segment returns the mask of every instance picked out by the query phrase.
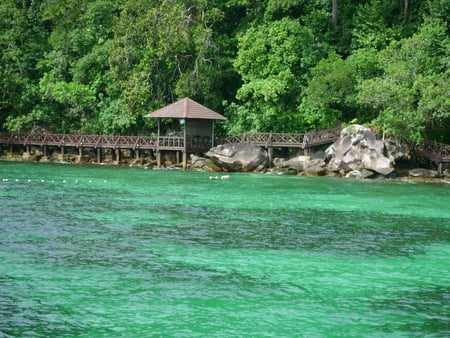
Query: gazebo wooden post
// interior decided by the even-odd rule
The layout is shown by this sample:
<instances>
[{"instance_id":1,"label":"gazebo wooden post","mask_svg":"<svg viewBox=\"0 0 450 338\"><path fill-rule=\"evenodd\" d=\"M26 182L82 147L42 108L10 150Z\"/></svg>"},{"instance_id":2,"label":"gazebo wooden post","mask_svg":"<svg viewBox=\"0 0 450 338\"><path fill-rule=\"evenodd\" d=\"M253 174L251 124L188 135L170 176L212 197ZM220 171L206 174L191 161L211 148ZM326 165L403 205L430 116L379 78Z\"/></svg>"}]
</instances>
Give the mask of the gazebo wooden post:
<instances>
[{"instance_id":1,"label":"gazebo wooden post","mask_svg":"<svg viewBox=\"0 0 450 338\"><path fill-rule=\"evenodd\" d=\"M184 148L182 156L182 164L183 170L185 170L187 166L187 158L186 154L187 150L187 121L185 118L184 122L185 120L183 131L183 138L184 142L183 147Z\"/></svg>"},{"instance_id":2,"label":"gazebo wooden post","mask_svg":"<svg viewBox=\"0 0 450 338\"><path fill-rule=\"evenodd\" d=\"M215 144L214 140L215 130L214 131L215 124L214 122L216 121L212 120L212 126L211 130L212 128L211 143L211 147L214 147L214 142Z\"/></svg>"},{"instance_id":3,"label":"gazebo wooden post","mask_svg":"<svg viewBox=\"0 0 450 338\"><path fill-rule=\"evenodd\" d=\"M159 149L160 141L160 118L158 118L157 121L158 131L157 135L156 152L156 156L157 168L160 168L161 166L161 153Z\"/></svg>"}]
</instances>

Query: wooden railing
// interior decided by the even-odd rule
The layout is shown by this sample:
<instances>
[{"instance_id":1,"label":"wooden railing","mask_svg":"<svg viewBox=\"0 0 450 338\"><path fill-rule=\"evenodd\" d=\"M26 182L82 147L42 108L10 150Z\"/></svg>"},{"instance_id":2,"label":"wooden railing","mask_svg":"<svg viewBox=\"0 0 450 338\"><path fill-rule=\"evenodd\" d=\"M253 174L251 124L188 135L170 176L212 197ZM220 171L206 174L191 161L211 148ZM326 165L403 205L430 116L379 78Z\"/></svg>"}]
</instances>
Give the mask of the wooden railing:
<instances>
[{"instance_id":1,"label":"wooden railing","mask_svg":"<svg viewBox=\"0 0 450 338\"><path fill-rule=\"evenodd\" d=\"M158 137L152 136L93 135L87 134L47 134L25 133L0 133L0 144L9 145L21 145L25 146L29 145L42 146L70 147L105 148L115 149L168 150L179 150L183 151L185 148L185 142L183 137L175 136L162 136ZM188 136L186 145L188 150L208 150L211 146L211 137Z\"/></svg>"},{"instance_id":2,"label":"wooden railing","mask_svg":"<svg viewBox=\"0 0 450 338\"><path fill-rule=\"evenodd\" d=\"M306 133L305 138L305 146L316 146L329 143L332 143L338 139L342 130L342 127L335 127L337 128L333 128L316 131L310 131Z\"/></svg>"},{"instance_id":3,"label":"wooden railing","mask_svg":"<svg viewBox=\"0 0 450 338\"><path fill-rule=\"evenodd\" d=\"M185 145L189 149L208 149L211 144L211 137L202 137L188 136L186 145L184 143L184 138L177 136L162 136L158 137L152 136L93 135L89 134L58 134L36 133L0 133L0 143L11 145L35 145L42 146L107 148L116 149L121 148L134 149L185 150ZM269 147L297 147L304 148L332 142L338 138L341 128L334 128L316 132L314 131L305 134L287 133L245 133L238 136L234 136L219 140L216 143L250 142L260 146Z\"/></svg>"},{"instance_id":4,"label":"wooden railing","mask_svg":"<svg viewBox=\"0 0 450 338\"><path fill-rule=\"evenodd\" d=\"M158 137L158 149L163 150L184 150L184 139L183 137L173 136L162 136Z\"/></svg>"},{"instance_id":5,"label":"wooden railing","mask_svg":"<svg viewBox=\"0 0 450 338\"><path fill-rule=\"evenodd\" d=\"M233 136L222 139L221 143L249 142L258 145L266 147L298 147L303 148L316 146L333 142L338 139L342 128L340 127L316 131L310 131L305 134L291 133L271 133L273 132L265 133L244 133L238 136Z\"/></svg>"},{"instance_id":6,"label":"wooden railing","mask_svg":"<svg viewBox=\"0 0 450 338\"><path fill-rule=\"evenodd\" d=\"M99 147L117 149L116 148L143 149L155 149L157 138L152 136L117 136L78 134L45 134L23 133L0 133L0 143L4 144L27 145L51 146L66 147L90 147L97 148Z\"/></svg>"},{"instance_id":7,"label":"wooden railing","mask_svg":"<svg viewBox=\"0 0 450 338\"><path fill-rule=\"evenodd\" d=\"M304 142L304 138L305 134L283 133L260 133L256 132L254 133L244 133L238 136L232 136L224 139L219 143L226 143L247 142L266 147L301 147Z\"/></svg>"},{"instance_id":8,"label":"wooden railing","mask_svg":"<svg viewBox=\"0 0 450 338\"><path fill-rule=\"evenodd\" d=\"M445 144L426 140L422 144L416 145L413 149L413 153L417 156L426 158L436 163L446 162L446 163L450 162L450 145Z\"/></svg>"}]
</instances>

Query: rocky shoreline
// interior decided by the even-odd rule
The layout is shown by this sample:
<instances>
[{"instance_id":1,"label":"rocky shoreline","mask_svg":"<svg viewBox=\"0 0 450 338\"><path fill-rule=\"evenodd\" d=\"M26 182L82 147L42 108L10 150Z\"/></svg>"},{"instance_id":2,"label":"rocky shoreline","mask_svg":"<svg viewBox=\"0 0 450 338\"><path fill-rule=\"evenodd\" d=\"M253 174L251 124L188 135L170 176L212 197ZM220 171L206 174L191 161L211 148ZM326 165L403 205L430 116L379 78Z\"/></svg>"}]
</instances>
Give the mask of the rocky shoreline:
<instances>
[{"instance_id":1,"label":"rocky shoreline","mask_svg":"<svg viewBox=\"0 0 450 338\"><path fill-rule=\"evenodd\" d=\"M299 151L287 157L274 157L265 149L250 143L243 142L220 145L211 149L202 157L191 154L186 170L194 171L217 172L254 172L284 175L319 176L329 176L359 179L374 178L397 178L418 181L438 181L443 180L447 182L450 178L450 171L448 167L444 169L442 174L418 163L413 162L407 151L400 145L379 139L373 131L361 125L352 125L343 129L338 140L324 149L310 149L306 151ZM129 150L121 150L120 163L114 160L114 152L106 153L101 163L96 162L96 153L94 149L86 151L81 155L77 153L67 153L63 154L54 152L48 157L37 147L27 151L15 153L3 151L0 155L0 160L7 161L21 161L26 162L80 164L123 165L148 169L157 169L157 161L151 151L141 152L139 157L135 157L133 152ZM170 152L165 152L162 157L160 169L181 169L182 165L176 153Z\"/></svg>"}]
</instances>

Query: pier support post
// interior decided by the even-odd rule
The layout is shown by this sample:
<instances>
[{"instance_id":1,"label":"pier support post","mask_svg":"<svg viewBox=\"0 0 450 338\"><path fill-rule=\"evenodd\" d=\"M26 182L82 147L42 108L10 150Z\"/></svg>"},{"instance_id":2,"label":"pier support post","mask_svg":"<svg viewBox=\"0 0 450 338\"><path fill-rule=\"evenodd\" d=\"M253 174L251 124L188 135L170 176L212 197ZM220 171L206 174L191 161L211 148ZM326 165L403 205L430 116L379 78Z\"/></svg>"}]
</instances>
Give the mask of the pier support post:
<instances>
[{"instance_id":1,"label":"pier support post","mask_svg":"<svg viewBox=\"0 0 450 338\"><path fill-rule=\"evenodd\" d=\"M269 167L272 167L273 153L273 147L268 147L268 153Z\"/></svg>"},{"instance_id":2,"label":"pier support post","mask_svg":"<svg viewBox=\"0 0 450 338\"><path fill-rule=\"evenodd\" d=\"M97 163L101 163L102 159L102 150L99 146L97 149Z\"/></svg>"},{"instance_id":3,"label":"pier support post","mask_svg":"<svg viewBox=\"0 0 450 338\"><path fill-rule=\"evenodd\" d=\"M156 155L157 168L161 168L161 153L162 152L158 151L157 150Z\"/></svg>"},{"instance_id":4,"label":"pier support post","mask_svg":"<svg viewBox=\"0 0 450 338\"><path fill-rule=\"evenodd\" d=\"M117 148L115 150L116 159L116 163L119 164L120 162L120 150L121 149Z\"/></svg>"},{"instance_id":5,"label":"pier support post","mask_svg":"<svg viewBox=\"0 0 450 338\"><path fill-rule=\"evenodd\" d=\"M183 170L185 170L187 166L187 155L186 151L183 151L182 157L183 159L182 158L183 163L182 164ZM178 155L178 152L177 153Z\"/></svg>"},{"instance_id":6,"label":"pier support post","mask_svg":"<svg viewBox=\"0 0 450 338\"><path fill-rule=\"evenodd\" d=\"M179 151L176 151L176 162L177 164L181 162L180 161Z\"/></svg>"}]
</instances>

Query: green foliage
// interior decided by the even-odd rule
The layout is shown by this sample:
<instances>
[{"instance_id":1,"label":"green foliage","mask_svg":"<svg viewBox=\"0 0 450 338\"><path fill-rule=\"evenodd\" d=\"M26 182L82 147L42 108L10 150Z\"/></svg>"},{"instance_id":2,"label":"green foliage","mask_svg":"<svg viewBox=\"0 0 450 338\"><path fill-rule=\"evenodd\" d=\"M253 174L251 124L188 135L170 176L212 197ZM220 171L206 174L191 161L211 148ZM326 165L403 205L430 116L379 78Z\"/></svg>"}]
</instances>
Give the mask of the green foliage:
<instances>
[{"instance_id":1,"label":"green foliage","mask_svg":"<svg viewBox=\"0 0 450 338\"><path fill-rule=\"evenodd\" d=\"M449 121L450 113L448 102L449 90L448 71L443 62L449 54L450 48L449 40L445 33L445 28L441 21L432 21L424 25L418 33L411 37L391 44L380 56L384 71L382 75L378 77L361 81L359 88L358 100L361 104L369 106L379 113L374 122L377 126L388 132L419 142L433 130L434 126Z\"/></svg>"},{"instance_id":2,"label":"green foliage","mask_svg":"<svg viewBox=\"0 0 450 338\"><path fill-rule=\"evenodd\" d=\"M122 133L151 133L155 127L154 121L143 118L145 114L186 95L230 118L217 130L223 134L233 134L245 131L299 132L333 126L338 123L367 123L391 133L418 141L424 138L450 142L449 127L450 9L450 0L401 1L257 0L71 0L59 1L37 0L3 0L0 5L0 126L10 131L27 131L39 126L51 131L115 134Z\"/></svg>"},{"instance_id":3,"label":"green foliage","mask_svg":"<svg viewBox=\"0 0 450 338\"><path fill-rule=\"evenodd\" d=\"M219 63L217 59L217 45L214 41L211 25L222 18L222 13L217 7L208 7L205 1L193 1L188 4L177 1L165 0L145 3L141 1L137 6L135 1L129 1L124 4L119 20L114 28L115 34L113 52L111 56L111 77L115 82L115 89L120 95L128 115L136 118L144 113L160 107L161 105L173 102L178 97L189 96L195 99L201 98L217 91L216 87L217 83L216 76L219 71Z\"/></svg>"},{"instance_id":4,"label":"green foliage","mask_svg":"<svg viewBox=\"0 0 450 338\"><path fill-rule=\"evenodd\" d=\"M296 115L303 83L308 68L320 58L321 48L314 48L314 38L310 30L300 24L298 20L284 18L284 19L253 28L248 29L239 41L239 51L234 64L244 83L237 92L237 97L242 103L235 111L236 118L234 122L240 125L242 130L263 131L284 131L296 129L298 124L286 123L285 115Z\"/></svg>"},{"instance_id":5,"label":"green foliage","mask_svg":"<svg viewBox=\"0 0 450 338\"><path fill-rule=\"evenodd\" d=\"M320 61L311 71L311 78L307 86L301 108L309 125L321 128L327 128L331 127L338 121L348 121L356 117L355 106L353 100L355 94L356 76L356 71L349 63L344 61L337 53L333 52L327 58Z\"/></svg>"},{"instance_id":6,"label":"green foliage","mask_svg":"<svg viewBox=\"0 0 450 338\"><path fill-rule=\"evenodd\" d=\"M46 39L48 35L39 13L39 1L34 1L27 5L26 2L11 0L2 0L0 3L0 96L0 126L7 120L27 114L38 103L37 89L39 78L39 73L37 67L37 61L42 58L47 48Z\"/></svg>"}]
</instances>

